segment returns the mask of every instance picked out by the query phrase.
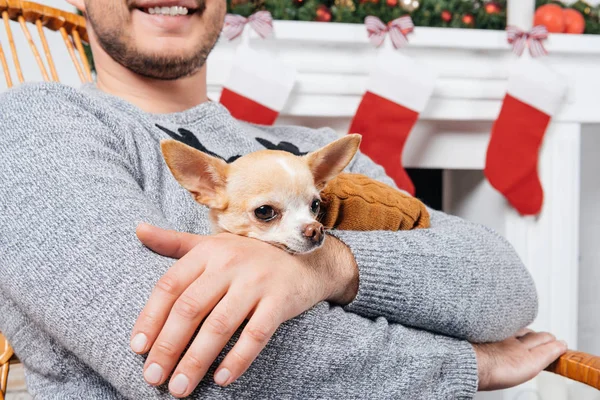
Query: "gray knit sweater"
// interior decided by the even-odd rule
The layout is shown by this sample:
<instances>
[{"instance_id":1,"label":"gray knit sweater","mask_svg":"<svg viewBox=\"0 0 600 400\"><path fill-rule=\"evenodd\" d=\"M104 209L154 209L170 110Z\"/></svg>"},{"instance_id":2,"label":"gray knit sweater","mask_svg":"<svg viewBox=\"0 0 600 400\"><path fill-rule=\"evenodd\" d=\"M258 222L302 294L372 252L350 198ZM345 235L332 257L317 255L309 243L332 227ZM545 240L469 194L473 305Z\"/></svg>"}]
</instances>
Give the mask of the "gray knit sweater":
<instances>
[{"instance_id":1,"label":"gray knit sweater","mask_svg":"<svg viewBox=\"0 0 600 400\"><path fill-rule=\"evenodd\" d=\"M161 115L144 113L129 103L88 86L78 90L55 83L26 85L0 96L0 331L6 334L26 367L28 388L37 399L171 399L165 387L152 388L142 380L143 358L129 349L130 330L157 280L175 261L158 255L141 245L133 232L141 220L164 227L200 234L210 233L206 211L173 179L161 157L158 140L173 137L227 159L270 146L304 153L335 139L334 131L289 127L255 127L235 121L221 105L209 102L180 113ZM471 342L503 339L531 322L537 313L537 299L532 279L509 244L495 233L483 227L432 210L431 229L399 232L335 232L352 249L360 269L360 288L356 300L344 308L322 303L281 327L247 373L229 388L215 386L211 371L191 397L226 399L439 399L472 398L477 388L477 364ZM358 155L348 169L391 183L382 170L364 155Z\"/></svg>"}]
</instances>

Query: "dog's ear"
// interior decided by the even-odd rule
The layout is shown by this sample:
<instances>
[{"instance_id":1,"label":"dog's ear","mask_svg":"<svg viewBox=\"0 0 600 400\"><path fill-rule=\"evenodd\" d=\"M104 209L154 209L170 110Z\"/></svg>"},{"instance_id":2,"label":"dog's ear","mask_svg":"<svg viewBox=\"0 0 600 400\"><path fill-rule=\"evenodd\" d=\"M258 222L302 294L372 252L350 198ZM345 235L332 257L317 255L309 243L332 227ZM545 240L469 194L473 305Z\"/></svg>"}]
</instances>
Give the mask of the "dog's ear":
<instances>
[{"instance_id":1,"label":"dog's ear","mask_svg":"<svg viewBox=\"0 0 600 400\"><path fill-rule=\"evenodd\" d=\"M305 156L309 167L313 174L316 187L320 189L324 188L327 182L343 171L353 158L358 150L361 140L361 135L355 134L349 134L331 143L320 149L310 153Z\"/></svg>"},{"instance_id":2,"label":"dog's ear","mask_svg":"<svg viewBox=\"0 0 600 400\"><path fill-rule=\"evenodd\" d=\"M163 156L171 172L177 181L194 196L196 201L211 208L218 209L223 209L226 205L225 186L226 188L228 165L222 160L211 156L178 141L169 139L160 141Z\"/></svg>"}]
</instances>

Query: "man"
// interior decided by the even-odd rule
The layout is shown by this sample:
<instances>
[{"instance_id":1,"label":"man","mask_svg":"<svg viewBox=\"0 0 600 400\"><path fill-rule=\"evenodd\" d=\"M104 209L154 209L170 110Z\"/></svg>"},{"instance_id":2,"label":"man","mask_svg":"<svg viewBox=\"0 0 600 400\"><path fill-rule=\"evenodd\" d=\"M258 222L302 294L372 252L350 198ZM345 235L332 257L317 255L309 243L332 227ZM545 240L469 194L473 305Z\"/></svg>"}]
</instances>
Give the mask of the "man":
<instances>
[{"instance_id":1,"label":"man","mask_svg":"<svg viewBox=\"0 0 600 400\"><path fill-rule=\"evenodd\" d=\"M383 398L432 399L472 398L476 390L489 390L512 386L532 378L567 348L550 334L517 331L533 321L538 307L532 279L506 241L484 228L432 210L431 229L405 232L334 232L323 248L305 257L293 256L263 242L226 234L209 236L207 214L171 176L160 155L159 140L172 137L227 159L261 149L264 141L293 143L301 152L310 151L334 139L332 131L289 127L259 128L235 121L223 107L207 100L205 59L218 38L225 12L224 0L69 0L87 15L98 83L77 90L57 84L26 85L0 97L0 209L2 276L0 283L0 329L8 337L26 367L30 392L40 399L161 399L170 397L213 398ZM348 169L391 183L382 169L360 154ZM473 345L469 342L501 342Z\"/></svg>"}]
</instances>

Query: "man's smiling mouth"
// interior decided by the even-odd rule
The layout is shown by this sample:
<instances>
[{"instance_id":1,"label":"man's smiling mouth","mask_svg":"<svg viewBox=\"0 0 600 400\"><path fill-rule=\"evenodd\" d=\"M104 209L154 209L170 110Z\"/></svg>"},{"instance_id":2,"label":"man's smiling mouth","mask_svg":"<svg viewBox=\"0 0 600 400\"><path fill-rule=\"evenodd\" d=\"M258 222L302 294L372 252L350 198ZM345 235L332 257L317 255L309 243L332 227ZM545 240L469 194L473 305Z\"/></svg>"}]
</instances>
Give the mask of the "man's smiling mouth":
<instances>
[{"instance_id":1,"label":"man's smiling mouth","mask_svg":"<svg viewBox=\"0 0 600 400\"><path fill-rule=\"evenodd\" d=\"M204 11L206 4L205 0L130 0L128 3L130 9L135 9L150 15L169 17L181 17L190 15Z\"/></svg>"},{"instance_id":2,"label":"man's smiling mouth","mask_svg":"<svg viewBox=\"0 0 600 400\"><path fill-rule=\"evenodd\" d=\"M197 10L185 7L179 6L161 7L157 7L145 8L140 8L138 9L150 15L169 16L183 16L193 14Z\"/></svg>"}]
</instances>

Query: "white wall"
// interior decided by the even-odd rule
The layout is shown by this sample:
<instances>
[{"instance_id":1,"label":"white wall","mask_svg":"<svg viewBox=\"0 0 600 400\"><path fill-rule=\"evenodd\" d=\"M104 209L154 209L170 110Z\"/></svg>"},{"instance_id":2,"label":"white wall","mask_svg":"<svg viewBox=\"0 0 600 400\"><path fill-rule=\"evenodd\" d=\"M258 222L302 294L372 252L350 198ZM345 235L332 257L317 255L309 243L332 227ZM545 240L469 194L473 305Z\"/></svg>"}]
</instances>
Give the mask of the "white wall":
<instances>
[{"instance_id":1,"label":"white wall","mask_svg":"<svg viewBox=\"0 0 600 400\"><path fill-rule=\"evenodd\" d=\"M580 233L580 257L579 322L579 348L584 351L600 355L600 319L597 312L600 308L600 198L600 180L598 176L600 169L600 125L584 126L582 137L581 202Z\"/></svg>"},{"instance_id":2,"label":"white wall","mask_svg":"<svg viewBox=\"0 0 600 400\"><path fill-rule=\"evenodd\" d=\"M76 86L80 86L80 81L76 71L60 33L45 30L50 47L60 80L64 83ZM10 25L14 37L19 59L25 80L29 82L34 81L43 81L42 76L28 44L24 37L22 29L19 23L11 21ZM18 83L16 72L4 24L0 22L0 43L8 60L10 73L14 84ZM58 8L70 11L75 11L65 0L38 0L39 3ZM33 38L37 45L39 51L43 54L42 46L38 36L36 26L31 24L27 24ZM0 92L5 90L7 87L3 72L0 65ZM41 58L46 62L44 54ZM49 72L47 64L45 69Z\"/></svg>"}]
</instances>

